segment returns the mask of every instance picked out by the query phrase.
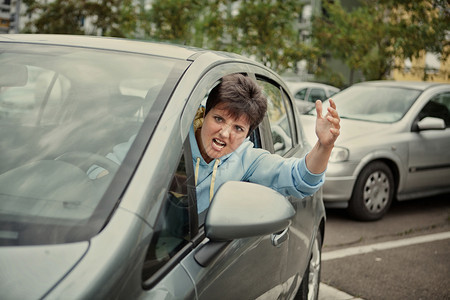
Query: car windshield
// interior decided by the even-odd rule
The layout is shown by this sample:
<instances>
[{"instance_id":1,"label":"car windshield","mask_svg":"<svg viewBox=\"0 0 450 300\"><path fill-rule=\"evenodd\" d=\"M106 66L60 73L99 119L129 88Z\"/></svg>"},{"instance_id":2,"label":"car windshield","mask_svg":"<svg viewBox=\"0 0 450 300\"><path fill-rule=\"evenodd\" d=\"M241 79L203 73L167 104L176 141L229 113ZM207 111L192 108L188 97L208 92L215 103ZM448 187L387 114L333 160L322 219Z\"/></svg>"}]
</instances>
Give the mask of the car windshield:
<instances>
[{"instance_id":1,"label":"car windshield","mask_svg":"<svg viewBox=\"0 0 450 300\"><path fill-rule=\"evenodd\" d=\"M0 47L0 113L2 149L0 153L0 245L16 245L76 241L81 227L86 226L99 209L107 213L102 214L104 220L95 220L101 226L113 209L115 202L108 201L110 207L102 207L102 199L141 126L151 118L159 118L160 112L155 112L153 107L165 107L154 103L167 100L160 96L162 90L174 88L166 84L178 60L139 54L97 50L85 48L37 45L21 45L13 43L2 43Z\"/></svg>"},{"instance_id":2,"label":"car windshield","mask_svg":"<svg viewBox=\"0 0 450 300\"><path fill-rule=\"evenodd\" d=\"M367 121L383 123L392 123L400 120L406 113L420 94L419 90L395 87L374 86L360 85L354 85L334 95L332 98L335 102L341 118ZM307 114L315 114L315 108Z\"/></svg>"}]
</instances>

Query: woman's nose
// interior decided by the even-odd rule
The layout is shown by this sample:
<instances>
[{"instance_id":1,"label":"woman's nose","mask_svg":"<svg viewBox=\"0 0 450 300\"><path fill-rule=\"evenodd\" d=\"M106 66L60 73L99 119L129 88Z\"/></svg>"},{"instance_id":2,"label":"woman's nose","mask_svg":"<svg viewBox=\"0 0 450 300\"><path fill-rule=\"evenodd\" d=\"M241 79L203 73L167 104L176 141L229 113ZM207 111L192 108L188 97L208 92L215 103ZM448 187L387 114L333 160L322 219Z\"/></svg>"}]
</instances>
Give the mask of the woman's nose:
<instances>
[{"instance_id":1,"label":"woman's nose","mask_svg":"<svg viewBox=\"0 0 450 300\"><path fill-rule=\"evenodd\" d=\"M230 136L230 132L231 126L227 125L229 124L224 124L221 129L220 132L219 132L222 137L227 138Z\"/></svg>"}]
</instances>

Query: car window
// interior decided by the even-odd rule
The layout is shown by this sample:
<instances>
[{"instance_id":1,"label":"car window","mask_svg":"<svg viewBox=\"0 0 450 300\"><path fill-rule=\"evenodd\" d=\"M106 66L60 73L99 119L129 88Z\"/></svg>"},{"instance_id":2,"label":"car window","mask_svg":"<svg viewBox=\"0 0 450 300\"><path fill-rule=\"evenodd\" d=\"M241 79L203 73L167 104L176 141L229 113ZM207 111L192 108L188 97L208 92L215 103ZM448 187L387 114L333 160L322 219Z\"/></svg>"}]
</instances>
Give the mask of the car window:
<instances>
[{"instance_id":1,"label":"car window","mask_svg":"<svg viewBox=\"0 0 450 300\"><path fill-rule=\"evenodd\" d=\"M288 117L284 101L281 92L280 88L266 81L258 80L268 101L268 107L267 111L270 124L271 128L273 147L276 154L283 155L287 152L292 148L292 136L289 123L290 121Z\"/></svg>"},{"instance_id":2,"label":"car window","mask_svg":"<svg viewBox=\"0 0 450 300\"><path fill-rule=\"evenodd\" d=\"M302 89L296 93L294 97L297 99L301 100L305 100L306 95L307 91L307 88L303 88L305 89Z\"/></svg>"},{"instance_id":3,"label":"car window","mask_svg":"<svg viewBox=\"0 0 450 300\"><path fill-rule=\"evenodd\" d=\"M185 63L172 59L129 53L70 47L35 45L31 47L5 43L0 50L0 134L2 142L0 157L0 230L9 230L19 237L5 240L9 244L51 244L88 239L94 231L89 225L96 219L95 224L104 224L115 207L121 191L117 191L114 197L103 197L109 190L109 186L118 171L142 126L149 126L147 132L151 133L164 107L164 99L156 97L174 86L182 71L175 67ZM129 161L134 165L138 161Z\"/></svg>"},{"instance_id":4,"label":"car window","mask_svg":"<svg viewBox=\"0 0 450 300\"><path fill-rule=\"evenodd\" d=\"M338 92L340 91L337 89L330 89L328 90L329 96L330 97L337 93Z\"/></svg>"},{"instance_id":5,"label":"car window","mask_svg":"<svg viewBox=\"0 0 450 300\"><path fill-rule=\"evenodd\" d=\"M403 117L420 94L420 90L402 88L400 87L393 87L360 85L356 84L340 92L333 96L334 101L339 110L339 117L349 119L385 123L391 123L396 122ZM315 110L308 111L308 114L316 115ZM327 99L323 104L328 105Z\"/></svg>"},{"instance_id":6,"label":"car window","mask_svg":"<svg viewBox=\"0 0 450 300\"><path fill-rule=\"evenodd\" d=\"M419 121L426 117L432 117L439 118L444 120L447 128L450 128L450 93L443 93L435 96L426 104L419 114Z\"/></svg>"},{"instance_id":7,"label":"car window","mask_svg":"<svg viewBox=\"0 0 450 300\"><path fill-rule=\"evenodd\" d=\"M317 100L326 100L326 94L324 90L322 89L316 88L312 88L309 94L308 99L309 102L314 102Z\"/></svg>"},{"instance_id":8,"label":"car window","mask_svg":"<svg viewBox=\"0 0 450 300\"><path fill-rule=\"evenodd\" d=\"M179 161L178 166L173 176L167 192L165 201L159 215L154 235L148 249L144 262L142 273L142 278L144 281L149 278L158 270L162 267L181 249L186 245L194 233L197 222L192 221L196 219L196 214L191 213L196 211L196 207L192 207L195 200L195 193L190 193L192 185L187 170L186 162L190 162L192 159L186 159L186 152Z\"/></svg>"}]
</instances>

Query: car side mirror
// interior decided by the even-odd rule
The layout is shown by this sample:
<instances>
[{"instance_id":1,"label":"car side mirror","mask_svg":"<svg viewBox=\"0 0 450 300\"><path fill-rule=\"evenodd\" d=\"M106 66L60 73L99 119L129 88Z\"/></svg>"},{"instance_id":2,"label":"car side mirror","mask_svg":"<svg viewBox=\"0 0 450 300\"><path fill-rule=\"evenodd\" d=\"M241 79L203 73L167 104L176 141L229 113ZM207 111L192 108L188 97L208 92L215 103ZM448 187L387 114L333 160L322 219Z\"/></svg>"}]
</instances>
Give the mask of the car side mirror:
<instances>
[{"instance_id":1,"label":"car side mirror","mask_svg":"<svg viewBox=\"0 0 450 300\"><path fill-rule=\"evenodd\" d=\"M295 211L291 203L281 194L267 187L253 183L233 181L229 181L222 185L214 197L206 216L205 225L205 229L206 237L213 241L226 241L243 238L267 235L280 231L288 227L295 214Z\"/></svg>"},{"instance_id":2,"label":"car side mirror","mask_svg":"<svg viewBox=\"0 0 450 300\"><path fill-rule=\"evenodd\" d=\"M446 127L445 122L443 119L432 117L426 117L417 123L417 131L432 130L444 130Z\"/></svg>"},{"instance_id":3,"label":"car side mirror","mask_svg":"<svg viewBox=\"0 0 450 300\"><path fill-rule=\"evenodd\" d=\"M253 183L233 181L229 181L222 185L216 193L213 199L206 216L205 225L205 233L207 238L203 245L201 245L194 255L195 260L203 267L208 266L228 246L231 240L252 237L267 235L284 230L291 224L291 219L295 216L295 211L291 203L281 194L267 187Z\"/></svg>"}]
</instances>

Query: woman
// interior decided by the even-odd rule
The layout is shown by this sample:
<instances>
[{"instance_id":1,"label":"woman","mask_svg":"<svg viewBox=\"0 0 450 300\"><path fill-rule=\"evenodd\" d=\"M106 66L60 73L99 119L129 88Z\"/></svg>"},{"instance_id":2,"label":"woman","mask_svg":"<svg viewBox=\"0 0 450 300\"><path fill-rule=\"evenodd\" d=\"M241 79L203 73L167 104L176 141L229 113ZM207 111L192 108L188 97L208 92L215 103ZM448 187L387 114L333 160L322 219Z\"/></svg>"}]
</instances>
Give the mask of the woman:
<instances>
[{"instance_id":1,"label":"woman","mask_svg":"<svg viewBox=\"0 0 450 300\"><path fill-rule=\"evenodd\" d=\"M199 213L205 211L218 188L225 182L231 180L247 181L267 186L287 196L289 195L301 198L312 194L320 188L324 181L324 174L334 143L339 135L340 121L334 102L330 99L330 106L325 116L322 116L322 104L319 99L316 103L317 116L316 123L316 133L318 141L309 153L303 159L293 158L286 159L262 149L254 148L248 137L263 119L267 109L267 102L260 88L254 80L241 74L234 74L223 77L221 83L212 90L208 98L202 118L195 120L189 135L192 150L197 198L197 208Z\"/></svg>"}]
</instances>

